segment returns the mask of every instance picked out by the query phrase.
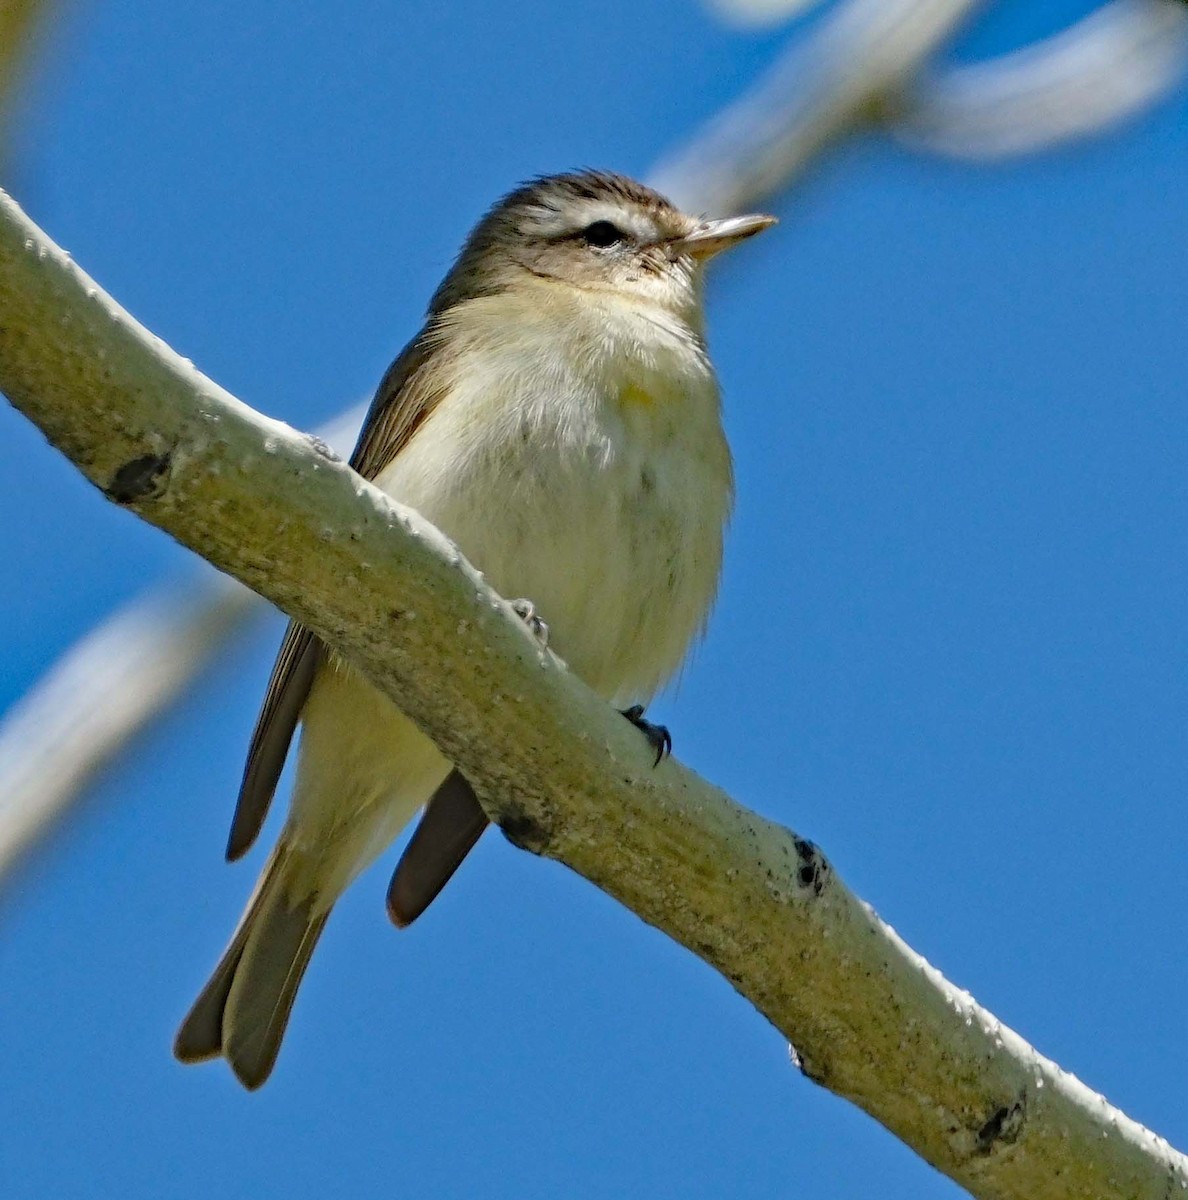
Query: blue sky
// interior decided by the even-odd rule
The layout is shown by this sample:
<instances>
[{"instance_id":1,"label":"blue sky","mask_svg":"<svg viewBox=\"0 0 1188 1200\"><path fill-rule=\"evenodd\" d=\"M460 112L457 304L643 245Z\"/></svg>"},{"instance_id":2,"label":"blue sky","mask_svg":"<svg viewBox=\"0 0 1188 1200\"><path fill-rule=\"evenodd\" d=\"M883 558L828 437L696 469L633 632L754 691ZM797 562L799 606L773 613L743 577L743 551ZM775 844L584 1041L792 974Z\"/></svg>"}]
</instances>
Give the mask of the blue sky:
<instances>
[{"instance_id":1,"label":"blue sky","mask_svg":"<svg viewBox=\"0 0 1188 1200\"><path fill-rule=\"evenodd\" d=\"M656 714L672 727L679 756L743 802L819 841L851 885L942 971L1063 1066L1179 1146L1188 1146L1184 848L1188 841L1188 405L1187 106L1183 90L1139 123L1086 147L988 169L925 160L874 137L852 141L773 207L783 224L716 272L709 313L740 484L722 595L707 641ZM0 900L0 1178L6 1200L73 1197L777 1195L926 1200L960 1194L866 1117L805 1081L789 1066L783 1041L719 977L581 880L489 836L426 919L398 935L382 911L391 856L361 880L339 908L310 971L276 1075L258 1095L244 1095L220 1066L183 1070L168 1054L172 1032L238 916L260 860L228 868L221 855L244 750L280 627L257 628L99 787L75 821ZM70 4L27 105L11 184L34 217L134 314L231 391L263 411L308 428L371 392L474 219L497 194L530 174L590 163L638 174L762 71L788 35L732 32L691 2L350 3ZM197 569L184 551L99 498L13 411L0 410L4 646L0 706L12 702L90 625L147 585ZM990 54L1057 28L1087 4L997 5L959 51Z\"/></svg>"}]
</instances>

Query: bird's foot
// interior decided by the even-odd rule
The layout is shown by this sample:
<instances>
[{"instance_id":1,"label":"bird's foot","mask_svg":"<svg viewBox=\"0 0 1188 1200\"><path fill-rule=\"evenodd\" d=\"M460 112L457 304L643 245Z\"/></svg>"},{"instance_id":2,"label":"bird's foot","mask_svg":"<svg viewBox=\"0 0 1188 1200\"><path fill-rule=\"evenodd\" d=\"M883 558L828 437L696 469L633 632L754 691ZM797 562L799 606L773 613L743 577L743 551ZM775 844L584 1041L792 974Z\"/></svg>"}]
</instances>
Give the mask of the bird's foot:
<instances>
[{"instance_id":1,"label":"bird's foot","mask_svg":"<svg viewBox=\"0 0 1188 1200\"><path fill-rule=\"evenodd\" d=\"M670 755L672 748L672 739L667 727L647 721L644 716L644 706L638 704L621 711L622 715L633 725L641 731L655 752L654 766L658 765L662 759Z\"/></svg>"},{"instance_id":2,"label":"bird's foot","mask_svg":"<svg viewBox=\"0 0 1188 1200\"><path fill-rule=\"evenodd\" d=\"M511 601L511 607L524 622L536 640L542 648L547 648L549 641L549 627L538 615L535 606L531 600L525 598L521 598Z\"/></svg>"}]
</instances>

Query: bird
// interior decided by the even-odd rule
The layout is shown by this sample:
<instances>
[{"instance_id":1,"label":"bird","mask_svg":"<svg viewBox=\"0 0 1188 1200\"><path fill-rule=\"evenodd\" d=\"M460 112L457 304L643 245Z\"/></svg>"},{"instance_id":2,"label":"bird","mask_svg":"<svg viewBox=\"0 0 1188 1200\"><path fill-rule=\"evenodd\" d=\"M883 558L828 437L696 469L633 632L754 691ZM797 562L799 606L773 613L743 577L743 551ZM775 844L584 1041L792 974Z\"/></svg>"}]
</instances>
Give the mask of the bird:
<instances>
[{"instance_id":1,"label":"bird","mask_svg":"<svg viewBox=\"0 0 1188 1200\"><path fill-rule=\"evenodd\" d=\"M667 730L646 720L644 707L676 673L705 626L716 594L734 485L716 375L707 350L703 302L704 266L712 257L776 223L766 214L710 219L686 214L656 191L621 174L586 169L532 179L504 196L478 221L428 305L423 327L385 372L349 463L356 472L442 529L502 596L523 597L516 610L586 684L643 730L660 758L670 745ZM295 620L283 638L251 742L227 848L228 861L243 857L261 830L298 725L297 769L287 819L221 960L180 1026L173 1051L183 1063L222 1057L249 1091L263 1085L274 1067L300 982L335 901L424 809L393 876L386 903L393 922L404 927L424 911L475 843L488 822L469 784L396 704Z\"/></svg>"}]
</instances>

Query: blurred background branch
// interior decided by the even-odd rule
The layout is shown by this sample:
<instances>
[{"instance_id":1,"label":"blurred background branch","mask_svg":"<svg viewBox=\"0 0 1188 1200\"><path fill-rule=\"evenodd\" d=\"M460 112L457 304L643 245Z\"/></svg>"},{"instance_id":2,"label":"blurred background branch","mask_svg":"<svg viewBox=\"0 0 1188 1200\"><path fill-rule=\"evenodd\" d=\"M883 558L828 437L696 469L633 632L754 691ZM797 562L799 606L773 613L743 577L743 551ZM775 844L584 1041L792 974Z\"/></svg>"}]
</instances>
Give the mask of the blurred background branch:
<instances>
[{"instance_id":1,"label":"blurred background branch","mask_svg":"<svg viewBox=\"0 0 1188 1200\"><path fill-rule=\"evenodd\" d=\"M982 6L975 0L847 0L830 5L751 89L660 161L649 181L692 210L723 212L757 206L796 182L823 153L858 131L883 129L915 150L969 159L991 159L1044 150L1110 129L1159 99L1181 80L1188 57L1188 6L1175 0L1114 0L1061 33L1010 54L976 65L936 64L938 54ZM209 571L186 579L186 604L178 607L176 581L162 585L117 612L66 654L0 723L0 883L68 812L92 779L185 692L263 603ZM39 5L29 2L0 7L0 121L12 111L14 85L28 64ZM788 18L811 6L802 0L716 0L735 19L756 23ZM341 418L326 440L345 447L360 417L357 411Z\"/></svg>"},{"instance_id":2,"label":"blurred background branch","mask_svg":"<svg viewBox=\"0 0 1188 1200\"><path fill-rule=\"evenodd\" d=\"M29 71L33 67L40 33L45 23L45 11L49 6L42 0L0 0L0 147L6 146L9 139L9 125L12 120L16 99Z\"/></svg>"},{"instance_id":3,"label":"blurred background branch","mask_svg":"<svg viewBox=\"0 0 1188 1200\"><path fill-rule=\"evenodd\" d=\"M915 149L966 159L990 159L1037 151L1105 131L1142 111L1173 87L1183 73L1188 6L1171 0L1114 0L1062 33L989 62L926 74L902 94L887 96L881 118L893 134Z\"/></svg>"},{"instance_id":4,"label":"blurred background branch","mask_svg":"<svg viewBox=\"0 0 1188 1200\"><path fill-rule=\"evenodd\" d=\"M6 877L21 857L84 791L97 772L157 713L163 712L203 667L215 649L225 645L250 614L262 608L256 597L237 582L207 571L199 596L189 596L174 584L156 589L120 610L76 644L6 716L0 738L4 790L0 797L0 877Z\"/></svg>"},{"instance_id":5,"label":"blurred background branch","mask_svg":"<svg viewBox=\"0 0 1188 1200\"><path fill-rule=\"evenodd\" d=\"M94 483L104 486L146 450L171 446L174 465L164 496L139 494L132 502L135 513L264 591L343 653L415 717L475 784L493 820L521 848L565 864L715 968L795 1046L794 1062L809 1079L859 1106L934 1166L982 1200L1150 1200L1188 1190L1188 1159L1045 1058L917 955L848 888L817 846L749 811L673 761L656 773L649 751L609 707L536 647L521 624L444 537L336 464L333 470L304 436L276 437L278 425L220 390L119 307L5 196L0 231L0 363L11 400ZM373 632L392 622L392 596L399 596L407 630L395 650Z\"/></svg>"}]
</instances>

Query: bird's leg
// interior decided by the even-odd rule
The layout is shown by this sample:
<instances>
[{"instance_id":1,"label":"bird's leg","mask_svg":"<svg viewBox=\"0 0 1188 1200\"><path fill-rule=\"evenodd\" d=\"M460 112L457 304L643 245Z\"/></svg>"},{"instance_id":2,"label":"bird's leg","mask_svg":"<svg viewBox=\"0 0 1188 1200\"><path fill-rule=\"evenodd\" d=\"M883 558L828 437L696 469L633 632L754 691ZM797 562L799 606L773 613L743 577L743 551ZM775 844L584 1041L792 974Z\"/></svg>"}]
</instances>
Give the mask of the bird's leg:
<instances>
[{"instance_id":1,"label":"bird's leg","mask_svg":"<svg viewBox=\"0 0 1188 1200\"><path fill-rule=\"evenodd\" d=\"M644 717L645 707L638 704L621 711L622 715L643 734L655 752L654 766L672 753L672 738L667 727L649 721ZM548 648L549 634L548 624L540 618L532 601L525 597L510 602L513 610L524 622L542 648Z\"/></svg>"},{"instance_id":2,"label":"bird's leg","mask_svg":"<svg viewBox=\"0 0 1188 1200\"><path fill-rule=\"evenodd\" d=\"M672 753L672 738L667 727L647 721L644 716L644 706L638 704L620 712L628 721L642 732L655 753L654 766ZM549 631L548 625L540 618L532 601L525 597L511 601L511 607L524 622L543 649L548 647Z\"/></svg>"},{"instance_id":3,"label":"bird's leg","mask_svg":"<svg viewBox=\"0 0 1188 1200\"><path fill-rule=\"evenodd\" d=\"M672 739L667 727L647 721L644 716L644 706L638 704L621 711L622 715L633 725L641 731L655 752L654 766L658 765L662 759L671 754L672 746Z\"/></svg>"},{"instance_id":4,"label":"bird's leg","mask_svg":"<svg viewBox=\"0 0 1188 1200\"><path fill-rule=\"evenodd\" d=\"M510 601L512 608L524 622L542 648L547 648L549 640L549 627L537 614L535 606L531 600L523 598Z\"/></svg>"}]
</instances>

